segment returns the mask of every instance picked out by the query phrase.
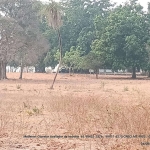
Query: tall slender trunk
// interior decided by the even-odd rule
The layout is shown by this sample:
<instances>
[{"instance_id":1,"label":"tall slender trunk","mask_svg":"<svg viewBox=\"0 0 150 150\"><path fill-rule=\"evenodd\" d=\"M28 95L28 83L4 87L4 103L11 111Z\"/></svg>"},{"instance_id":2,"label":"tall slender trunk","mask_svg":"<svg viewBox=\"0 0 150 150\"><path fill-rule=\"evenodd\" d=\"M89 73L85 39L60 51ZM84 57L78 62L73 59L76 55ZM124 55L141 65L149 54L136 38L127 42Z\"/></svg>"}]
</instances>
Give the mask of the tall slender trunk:
<instances>
[{"instance_id":1,"label":"tall slender trunk","mask_svg":"<svg viewBox=\"0 0 150 150\"><path fill-rule=\"evenodd\" d=\"M136 79L136 67L133 67L132 70L132 78L135 79Z\"/></svg>"},{"instance_id":2,"label":"tall slender trunk","mask_svg":"<svg viewBox=\"0 0 150 150\"><path fill-rule=\"evenodd\" d=\"M21 60L21 68L20 75L19 79L22 79L23 73L23 69L24 67L22 59Z\"/></svg>"},{"instance_id":3,"label":"tall slender trunk","mask_svg":"<svg viewBox=\"0 0 150 150\"><path fill-rule=\"evenodd\" d=\"M62 59L62 38L61 40L60 30L59 29L57 30L58 34L59 43L60 57L59 64L54 78L51 86L50 89L53 89L54 84L58 74L60 65L61 65Z\"/></svg>"}]
</instances>

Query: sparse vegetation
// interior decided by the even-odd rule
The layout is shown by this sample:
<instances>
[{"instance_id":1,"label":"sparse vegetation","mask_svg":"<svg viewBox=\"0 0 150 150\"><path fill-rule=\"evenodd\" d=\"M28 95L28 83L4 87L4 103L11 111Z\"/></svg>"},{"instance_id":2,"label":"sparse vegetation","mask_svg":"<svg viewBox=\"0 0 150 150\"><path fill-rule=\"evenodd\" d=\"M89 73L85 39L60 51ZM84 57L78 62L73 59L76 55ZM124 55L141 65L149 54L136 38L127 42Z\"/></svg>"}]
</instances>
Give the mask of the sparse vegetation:
<instances>
[{"instance_id":1,"label":"sparse vegetation","mask_svg":"<svg viewBox=\"0 0 150 150\"><path fill-rule=\"evenodd\" d=\"M1 90L7 91L7 87L6 86Z\"/></svg>"},{"instance_id":2,"label":"sparse vegetation","mask_svg":"<svg viewBox=\"0 0 150 150\"><path fill-rule=\"evenodd\" d=\"M129 90L128 86L124 86L124 91L129 91Z\"/></svg>"},{"instance_id":3,"label":"sparse vegetation","mask_svg":"<svg viewBox=\"0 0 150 150\"><path fill-rule=\"evenodd\" d=\"M104 89L106 84L106 82L102 81L101 82L101 88Z\"/></svg>"},{"instance_id":4,"label":"sparse vegetation","mask_svg":"<svg viewBox=\"0 0 150 150\"><path fill-rule=\"evenodd\" d=\"M18 90L21 89L21 84L17 84L16 87Z\"/></svg>"},{"instance_id":5,"label":"sparse vegetation","mask_svg":"<svg viewBox=\"0 0 150 150\"><path fill-rule=\"evenodd\" d=\"M149 135L150 121L149 100L149 94L145 92L145 86L149 84L149 80L135 81L109 79L101 81L100 78L95 84L95 80L89 80L89 78L81 75L75 76L66 84L62 78L58 75L58 80L61 80L62 85L56 84L56 88L52 91L48 89L49 85L47 83L45 87L45 81L49 80L46 75L36 74L32 75L33 78L44 78L39 87L36 80L32 83L25 81L20 84L24 86L24 91L19 92L15 89L12 94L11 90L2 91L2 97L6 97L0 103L0 132L1 140L5 143L1 145L3 147L6 142L5 140L9 137L9 140L18 142L21 140L22 148L28 139L29 138L23 138L24 135L29 135L36 136L41 135L45 136L54 135L68 136L72 135L83 136L85 137L74 140L67 138L68 142L66 144L64 139L44 138L38 138L38 142L40 145L44 145L48 148L53 149L52 145L58 147L57 142L60 142L62 146L68 146L69 150L69 145L73 146L75 144L76 149L83 147L77 143L83 143L86 149L91 141L91 147L99 148L104 147L106 150L111 148L115 150L119 148L122 149L145 149L139 143L149 141L149 138L92 138L93 135L105 136L110 134L113 135ZM100 84L104 89L106 82L109 89L114 89L108 92L105 90L101 90L98 88ZM11 88L16 89L16 82L10 80L7 84L11 84ZM32 138L32 145L37 142L37 138ZM6 83L2 81L0 84L3 84L3 88ZM82 78L82 83L77 79ZM65 86L68 91L63 91ZM49 75L52 81L53 76ZM88 134L91 138L86 138ZM90 86L86 86L87 82ZM27 92L30 88L31 92ZM75 89L76 93L72 93ZM14 147L19 146L13 144ZM134 90L129 90L130 88ZM36 92L34 92L36 88Z\"/></svg>"}]
</instances>

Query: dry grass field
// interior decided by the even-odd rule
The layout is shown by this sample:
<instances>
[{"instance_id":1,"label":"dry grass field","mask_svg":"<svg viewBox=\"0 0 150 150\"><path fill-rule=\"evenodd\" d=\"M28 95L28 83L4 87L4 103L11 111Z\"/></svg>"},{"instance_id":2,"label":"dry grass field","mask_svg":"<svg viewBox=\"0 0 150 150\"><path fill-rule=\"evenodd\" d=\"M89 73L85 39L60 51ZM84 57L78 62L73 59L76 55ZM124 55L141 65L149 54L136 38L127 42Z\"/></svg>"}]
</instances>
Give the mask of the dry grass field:
<instances>
[{"instance_id":1,"label":"dry grass field","mask_svg":"<svg viewBox=\"0 0 150 150\"><path fill-rule=\"evenodd\" d=\"M150 150L150 79L139 77L135 80L131 80L128 76L101 76L96 80L94 75L78 75L70 76L66 74L59 74L53 90L49 90L54 74L49 74L27 73L23 75L23 80L18 80L19 74L15 73L8 73L9 80L4 80L0 81L0 150L78 150Z\"/></svg>"}]
</instances>

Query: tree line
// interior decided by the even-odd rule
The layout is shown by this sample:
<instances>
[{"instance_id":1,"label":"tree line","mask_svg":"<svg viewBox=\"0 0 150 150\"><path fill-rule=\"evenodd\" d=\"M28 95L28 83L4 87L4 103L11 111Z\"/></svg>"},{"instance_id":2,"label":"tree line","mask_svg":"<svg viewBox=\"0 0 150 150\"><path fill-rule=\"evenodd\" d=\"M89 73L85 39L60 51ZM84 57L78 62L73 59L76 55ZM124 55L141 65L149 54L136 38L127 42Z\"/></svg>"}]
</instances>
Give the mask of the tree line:
<instances>
[{"instance_id":1,"label":"tree line","mask_svg":"<svg viewBox=\"0 0 150 150\"><path fill-rule=\"evenodd\" d=\"M9 62L10 64L14 63L21 66L29 65L33 64L42 72L46 66L56 66L61 59L61 64L65 66L70 70L81 71L89 69L94 69L98 78L98 72L99 68L108 68L116 71L119 69L125 70L126 69L132 70L132 78L136 78L136 70L141 69L150 73L150 4L147 4L149 10L144 11L142 6L135 0L131 0L121 5L117 6L109 0L60 0L57 4L56 10L60 11L62 23L59 27L59 31L61 38L62 51L60 53L60 46L58 43L58 32L51 23L49 16L40 17L43 8L52 8L47 6L53 4L44 4L41 2L34 0L1 0L0 5L1 18L0 23L1 37L0 42L0 50L1 68L1 74L5 74L5 67ZM3 24L6 23L8 27ZM3 29L5 28L10 30Z\"/></svg>"},{"instance_id":2,"label":"tree line","mask_svg":"<svg viewBox=\"0 0 150 150\"><path fill-rule=\"evenodd\" d=\"M62 38L62 47L63 54L62 63L67 66L69 70L74 69L72 70L94 69L98 77L98 72L99 68L109 68L116 72L119 69L126 70L124 69L132 70L132 78L136 78L136 70L148 71L150 77L150 51L149 47L150 41L150 4L147 4L149 10L144 11L142 6L135 0L131 0L121 5L117 6L109 0L96 0L98 1L90 0L61 0L59 4L62 8L64 15L62 16L63 20L63 24L60 30ZM57 37L55 33L52 29L48 27L46 23L42 23L43 31L46 36L51 44L51 48L44 59L44 64L48 66L55 66L58 61L59 55L58 46L56 41Z\"/></svg>"}]
</instances>

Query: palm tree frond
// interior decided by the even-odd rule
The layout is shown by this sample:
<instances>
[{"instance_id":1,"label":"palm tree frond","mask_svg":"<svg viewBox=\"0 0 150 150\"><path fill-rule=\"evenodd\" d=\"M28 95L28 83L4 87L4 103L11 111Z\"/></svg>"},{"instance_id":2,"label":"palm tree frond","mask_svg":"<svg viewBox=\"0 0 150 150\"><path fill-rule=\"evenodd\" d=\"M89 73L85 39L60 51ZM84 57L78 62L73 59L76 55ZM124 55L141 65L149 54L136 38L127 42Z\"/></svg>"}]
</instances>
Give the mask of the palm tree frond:
<instances>
[{"instance_id":1,"label":"palm tree frond","mask_svg":"<svg viewBox=\"0 0 150 150\"><path fill-rule=\"evenodd\" d=\"M50 26L54 29L56 30L60 28L62 25L62 14L59 4L57 2L51 1L51 3L47 5L45 5L45 6L41 13L44 17L45 16L49 26Z\"/></svg>"}]
</instances>

